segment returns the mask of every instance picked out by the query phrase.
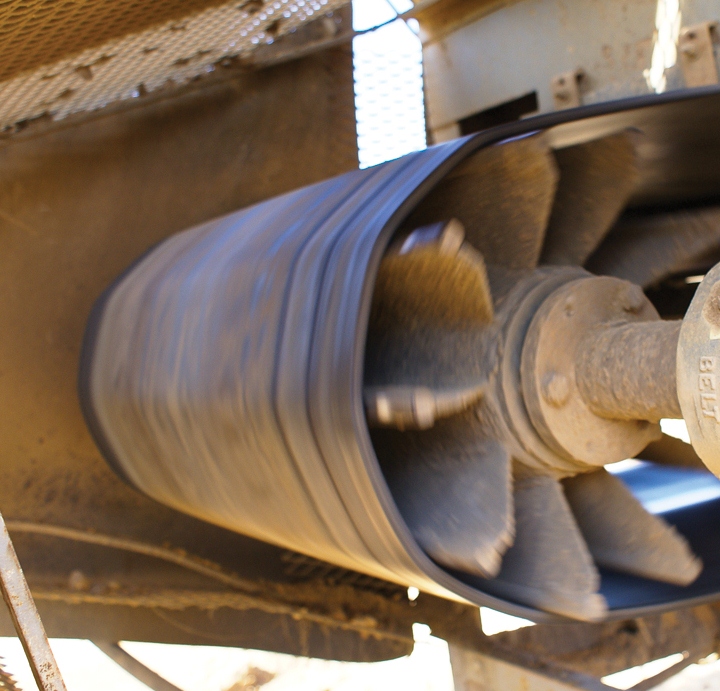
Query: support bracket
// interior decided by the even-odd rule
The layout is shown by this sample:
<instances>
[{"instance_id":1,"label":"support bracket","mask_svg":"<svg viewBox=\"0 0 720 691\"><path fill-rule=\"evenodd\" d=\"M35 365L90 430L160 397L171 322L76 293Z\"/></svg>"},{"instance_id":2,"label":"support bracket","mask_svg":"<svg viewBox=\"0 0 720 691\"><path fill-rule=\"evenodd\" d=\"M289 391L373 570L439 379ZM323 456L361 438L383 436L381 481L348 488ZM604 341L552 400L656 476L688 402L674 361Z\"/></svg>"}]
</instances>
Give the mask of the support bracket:
<instances>
[{"instance_id":1,"label":"support bracket","mask_svg":"<svg viewBox=\"0 0 720 691\"><path fill-rule=\"evenodd\" d=\"M678 44L679 59L686 87L690 88L695 87L717 84L719 80L717 66L715 58L714 45L718 43L717 22L706 22L683 28L680 34Z\"/></svg>"}]
</instances>

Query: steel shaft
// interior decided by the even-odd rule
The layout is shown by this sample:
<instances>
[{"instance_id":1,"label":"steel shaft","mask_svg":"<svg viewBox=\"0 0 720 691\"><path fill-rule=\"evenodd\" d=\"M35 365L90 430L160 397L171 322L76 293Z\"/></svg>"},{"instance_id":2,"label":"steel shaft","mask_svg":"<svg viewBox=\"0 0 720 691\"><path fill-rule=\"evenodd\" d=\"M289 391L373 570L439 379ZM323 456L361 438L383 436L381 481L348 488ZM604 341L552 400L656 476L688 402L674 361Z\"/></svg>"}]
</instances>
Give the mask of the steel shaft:
<instances>
[{"instance_id":1,"label":"steel shaft","mask_svg":"<svg viewBox=\"0 0 720 691\"><path fill-rule=\"evenodd\" d=\"M650 321L629 323L615 326L602 326L590 332L582 341L576 353L576 381L581 395L593 412L599 416L612 419L658 421L663 418L682 418L676 383L676 368L677 348L681 321Z\"/></svg>"}]
</instances>

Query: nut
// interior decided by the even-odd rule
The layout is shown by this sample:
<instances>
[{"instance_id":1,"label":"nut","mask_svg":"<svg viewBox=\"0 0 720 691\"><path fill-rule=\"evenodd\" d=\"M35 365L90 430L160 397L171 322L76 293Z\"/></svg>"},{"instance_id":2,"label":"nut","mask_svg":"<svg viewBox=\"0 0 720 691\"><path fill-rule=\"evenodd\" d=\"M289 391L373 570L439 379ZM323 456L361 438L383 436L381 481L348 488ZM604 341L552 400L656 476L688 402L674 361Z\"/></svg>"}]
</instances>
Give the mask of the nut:
<instances>
[{"instance_id":1,"label":"nut","mask_svg":"<svg viewBox=\"0 0 720 691\"><path fill-rule=\"evenodd\" d=\"M629 313L636 314L640 312L644 306L647 300L642 289L638 286L633 284L627 284L622 288L618 297L623 310Z\"/></svg>"},{"instance_id":2,"label":"nut","mask_svg":"<svg viewBox=\"0 0 720 691\"><path fill-rule=\"evenodd\" d=\"M567 403L570 392L569 382L565 376L556 372L549 372L543 377L541 387L542 395L546 402L555 407L561 407Z\"/></svg>"}]
</instances>

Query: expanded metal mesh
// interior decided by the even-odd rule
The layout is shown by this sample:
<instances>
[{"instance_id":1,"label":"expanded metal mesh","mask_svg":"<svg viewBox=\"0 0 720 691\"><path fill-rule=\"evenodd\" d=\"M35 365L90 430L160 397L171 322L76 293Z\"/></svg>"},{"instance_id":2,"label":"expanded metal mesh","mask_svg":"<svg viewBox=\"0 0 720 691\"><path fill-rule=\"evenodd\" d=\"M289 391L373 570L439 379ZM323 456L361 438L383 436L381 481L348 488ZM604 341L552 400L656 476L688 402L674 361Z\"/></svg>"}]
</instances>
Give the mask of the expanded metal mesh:
<instances>
[{"instance_id":1,"label":"expanded metal mesh","mask_svg":"<svg viewBox=\"0 0 720 691\"><path fill-rule=\"evenodd\" d=\"M381 0L354 0L354 29L362 30L370 26L391 21L377 30L355 38L353 42L357 126L360 167L364 168L426 147L426 139L423 86L422 47L419 38L403 20L399 19L393 22L392 18L397 16L397 10L406 10L412 7L410 0L395 0L391 3Z\"/></svg>"},{"instance_id":2,"label":"expanded metal mesh","mask_svg":"<svg viewBox=\"0 0 720 691\"><path fill-rule=\"evenodd\" d=\"M0 4L0 129L9 130L37 118L61 118L72 113L100 108L114 101L136 97L163 87L179 85L214 70L226 60L247 55L260 45L270 43L308 21L347 4L347 0L237 0L230 2L203 0L9 0Z\"/></svg>"}]
</instances>

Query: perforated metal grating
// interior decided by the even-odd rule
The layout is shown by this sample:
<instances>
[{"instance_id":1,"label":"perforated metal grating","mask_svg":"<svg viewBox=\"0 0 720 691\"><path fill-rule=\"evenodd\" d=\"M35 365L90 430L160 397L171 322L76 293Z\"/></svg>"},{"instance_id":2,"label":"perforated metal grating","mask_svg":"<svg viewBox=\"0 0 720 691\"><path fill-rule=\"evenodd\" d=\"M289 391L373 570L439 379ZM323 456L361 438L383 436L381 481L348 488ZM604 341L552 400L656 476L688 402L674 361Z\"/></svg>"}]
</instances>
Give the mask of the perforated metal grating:
<instances>
[{"instance_id":1,"label":"perforated metal grating","mask_svg":"<svg viewBox=\"0 0 720 691\"><path fill-rule=\"evenodd\" d=\"M356 37L353 42L357 129L360 167L365 168L426 147L426 139L423 86L422 47L419 37L401 18L393 22L392 18L397 16L397 9L406 10L413 6L411 0L395 0L390 4L384 0L355 0L353 4L353 24L356 31L391 21L375 31Z\"/></svg>"},{"instance_id":2,"label":"perforated metal grating","mask_svg":"<svg viewBox=\"0 0 720 691\"><path fill-rule=\"evenodd\" d=\"M208 0L0 0L0 129L9 131L37 118L62 118L72 113L100 108L114 101L136 97L163 87L179 85L215 69L227 59L247 55L264 43L270 43L306 22L347 4L348 0L236 0L230 3Z\"/></svg>"}]
</instances>

